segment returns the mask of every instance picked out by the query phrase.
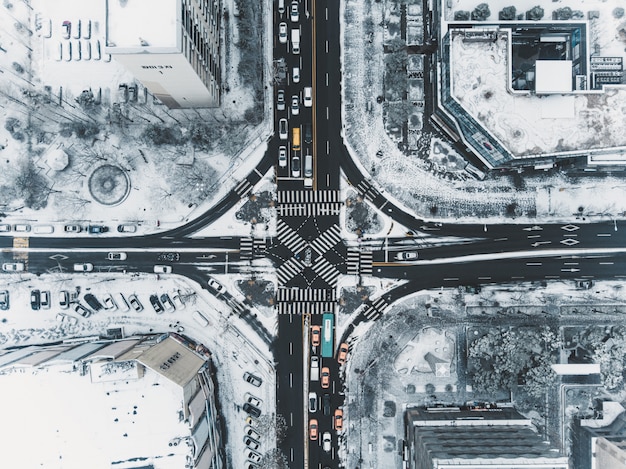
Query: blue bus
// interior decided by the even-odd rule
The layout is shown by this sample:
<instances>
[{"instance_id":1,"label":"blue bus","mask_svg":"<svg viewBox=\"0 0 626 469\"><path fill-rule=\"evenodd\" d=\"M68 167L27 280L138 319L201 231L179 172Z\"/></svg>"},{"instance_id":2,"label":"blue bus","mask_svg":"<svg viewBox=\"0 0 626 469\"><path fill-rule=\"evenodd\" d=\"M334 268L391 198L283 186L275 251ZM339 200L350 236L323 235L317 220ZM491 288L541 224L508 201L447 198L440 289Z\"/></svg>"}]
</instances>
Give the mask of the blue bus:
<instances>
[{"instance_id":1,"label":"blue bus","mask_svg":"<svg viewBox=\"0 0 626 469\"><path fill-rule=\"evenodd\" d=\"M321 357L333 357L334 353L334 315L331 313L324 313L322 317L322 326Z\"/></svg>"}]
</instances>

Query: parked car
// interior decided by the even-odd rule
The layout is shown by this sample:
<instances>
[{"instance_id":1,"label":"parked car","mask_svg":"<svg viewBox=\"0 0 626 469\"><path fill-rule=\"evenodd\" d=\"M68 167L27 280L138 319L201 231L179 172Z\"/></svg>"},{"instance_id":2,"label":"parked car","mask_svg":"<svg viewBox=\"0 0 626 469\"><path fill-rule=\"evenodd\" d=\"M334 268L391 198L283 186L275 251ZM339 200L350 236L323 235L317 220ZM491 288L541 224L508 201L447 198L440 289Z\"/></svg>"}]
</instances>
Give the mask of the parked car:
<instances>
[{"instance_id":1,"label":"parked car","mask_svg":"<svg viewBox=\"0 0 626 469\"><path fill-rule=\"evenodd\" d=\"M104 308L103 307L103 306L97 298L93 294L89 293L88 293L84 295L84 301L96 312Z\"/></svg>"},{"instance_id":2,"label":"parked car","mask_svg":"<svg viewBox=\"0 0 626 469\"><path fill-rule=\"evenodd\" d=\"M253 462L260 462L262 456L258 453L254 451L245 448L244 453L249 460Z\"/></svg>"},{"instance_id":3,"label":"parked car","mask_svg":"<svg viewBox=\"0 0 626 469\"><path fill-rule=\"evenodd\" d=\"M123 252L109 252L107 255L107 259L111 261L116 260L126 260L127 258L127 254Z\"/></svg>"},{"instance_id":4,"label":"parked car","mask_svg":"<svg viewBox=\"0 0 626 469\"><path fill-rule=\"evenodd\" d=\"M133 294L134 295L130 295L128 299L131 306L136 312L140 312L143 310L143 306L139 300L138 300L137 296Z\"/></svg>"},{"instance_id":5,"label":"parked car","mask_svg":"<svg viewBox=\"0 0 626 469\"><path fill-rule=\"evenodd\" d=\"M50 291L41 291L40 298L40 303L41 307L45 309L49 309L51 305L50 304Z\"/></svg>"},{"instance_id":6,"label":"parked car","mask_svg":"<svg viewBox=\"0 0 626 469\"><path fill-rule=\"evenodd\" d=\"M136 232L137 228L136 225L132 224L121 224L117 226L117 231L121 233L132 233Z\"/></svg>"},{"instance_id":7,"label":"parked car","mask_svg":"<svg viewBox=\"0 0 626 469\"><path fill-rule=\"evenodd\" d=\"M416 252L406 251L404 252L400 252L396 255L396 259L399 260L413 260L418 258L418 253Z\"/></svg>"},{"instance_id":8,"label":"parked car","mask_svg":"<svg viewBox=\"0 0 626 469\"><path fill-rule=\"evenodd\" d=\"M156 294L152 294L149 298L151 304L153 308L157 314L161 314L164 310L164 309L159 300L157 295Z\"/></svg>"},{"instance_id":9,"label":"parked car","mask_svg":"<svg viewBox=\"0 0 626 469\"><path fill-rule=\"evenodd\" d=\"M167 293L164 293L160 295L160 301L164 308L167 312L174 312L176 308L176 307L170 297Z\"/></svg>"},{"instance_id":10,"label":"parked car","mask_svg":"<svg viewBox=\"0 0 626 469\"><path fill-rule=\"evenodd\" d=\"M171 266L163 265L155 265L154 268L154 273L161 273L165 274L170 273L172 272L172 268Z\"/></svg>"},{"instance_id":11,"label":"parked car","mask_svg":"<svg viewBox=\"0 0 626 469\"><path fill-rule=\"evenodd\" d=\"M244 429L244 434L256 440L260 440L261 437L260 436L258 432L251 427L250 426L246 426Z\"/></svg>"},{"instance_id":12,"label":"parked car","mask_svg":"<svg viewBox=\"0 0 626 469\"><path fill-rule=\"evenodd\" d=\"M119 305L120 309L125 312L130 310L130 306L127 300L123 294L121 293L118 294Z\"/></svg>"},{"instance_id":13,"label":"parked car","mask_svg":"<svg viewBox=\"0 0 626 469\"><path fill-rule=\"evenodd\" d=\"M293 95L291 99L291 111L292 115L299 115L299 98L297 95Z\"/></svg>"},{"instance_id":14,"label":"parked car","mask_svg":"<svg viewBox=\"0 0 626 469\"><path fill-rule=\"evenodd\" d=\"M172 300L176 308L181 309L185 307L184 301L183 301L179 291L175 291L172 295Z\"/></svg>"},{"instance_id":15,"label":"parked car","mask_svg":"<svg viewBox=\"0 0 626 469\"><path fill-rule=\"evenodd\" d=\"M309 413L313 413L317 411L317 394L314 392L309 392L308 400L309 402Z\"/></svg>"},{"instance_id":16,"label":"parked car","mask_svg":"<svg viewBox=\"0 0 626 469\"><path fill-rule=\"evenodd\" d=\"M288 136L288 124L287 119L283 118L282 117L279 121L279 138L282 140L287 140Z\"/></svg>"},{"instance_id":17,"label":"parked car","mask_svg":"<svg viewBox=\"0 0 626 469\"><path fill-rule=\"evenodd\" d=\"M89 272L93 271L93 264L89 263L75 263L73 266L74 271L81 272Z\"/></svg>"},{"instance_id":18,"label":"parked car","mask_svg":"<svg viewBox=\"0 0 626 469\"><path fill-rule=\"evenodd\" d=\"M260 407L262 403L261 399L253 395L248 392L246 392L244 396L245 401L257 407Z\"/></svg>"},{"instance_id":19,"label":"parked car","mask_svg":"<svg viewBox=\"0 0 626 469\"><path fill-rule=\"evenodd\" d=\"M254 386L259 387L262 383L262 379L248 372L245 372L243 377L245 381L253 385Z\"/></svg>"},{"instance_id":20,"label":"parked car","mask_svg":"<svg viewBox=\"0 0 626 469\"><path fill-rule=\"evenodd\" d=\"M8 310L10 305L9 298L9 292L6 290L2 290L4 291L0 291L0 310Z\"/></svg>"},{"instance_id":21,"label":"parked car","mask_svg":"<svg viewBox=\"0 0 626 469\"><path fill-rule=\"evenodd\" d=\"M39 310L40 308L40 303L41 297L40 290L36 289L35 290L31 290L30 297L30 302L32 310Z\"/></svg>"},{"instance_id":22,"label":"parked car","mask_svg":"<svg viewBox=\"0 0 626 469\"><path fill-rule=\"evenodd\" d=\"M244 436L243 440L245 445L249 448L253 450L257 450L260 446L260 442L257 440L247 436Z\"/></svg>"},{"instance_id":23,"label":"parked car","mask_svg":"<svg viewBox=\"0 0 626 469\"><path fill-rule=\"evenodd\" d=\"M254 418L258 418L261 414L261 410L258 408L248 403L244 403L242 407L244 411Z\"/></svg>"},{"instance_id":24,"label":"parked car","mask_svg":"<svg viewBox=\"0 0 626 469\"><path fill-rule=\"evenodd\" d=\"M104 233L108 231L108 227L100 225L90 225L88 228L88 232L91 234L100 234Z\"/></svg>"},{"instance_id":25,"label":"parked car","mask_svg":"<svg viewBox=\"0 0 626 469\"><path fill-rule=\"evenodd\" d=\"M8 272L13 272L24 271L25 265L24 267L24 263L18 262L14 262L16 263L3 263L2 266L2 270Z\"/></svg>"},{"instance_id":26,"label":"parked car","mask_svg":"<svg viewBox=\"0 0 626 469\"><path fill-rule=\"evenodd\" d=\"M0 224L0 232L10 232L11 230L11 225L7 224Z\"/></svg>"},{"instance_id":27,"label":"parked car","mask_svg":"<svg viewBox=\"0 0 626 469\"><path fill-rule=\"evenodd\" d=\"M57 313L56 318L59 322L73 326L77 324L78 320L74 317L64 313Z\"/></svg>"},{"instance_id":28,"label":"parked car","mask_svg":"<svg viewBox=\"0 0 626 469\"><path fill-rule=\"evenodd\" d=\"M277 110L282 111L284 111L286 108L285 94L284 90L280 89L279 89L277 93Z\"/></svg>"},{"instance_id":29,"label":"parked car","mask_svg":"<svg viewBox=\"0 0 626 469\"><path fill-rule=\"evenodd\" d=\"M32 230L31 229L30 225L24 224L16 224L14 225L13 226L13 231L18 232L29 232Z\"/></svg>"},{"instance_id":30,"label":"parked car","mask_svg":"<svg viewBox=\"0 0 626 469\"><path fill-rule=\"evenodd\" d=\"M74 224L70 225L65 225L64 227L64 231L70 233L78 233L82 232L82 226Z\"/></svg>"},{"instance_id":31,"label":"parked car","mask_svg":"<svg viewBox=\"0 0 626 469\"><path fill-rule=\"evenodd\" d=\"M285 146L280 146L279 148L278 159L279 167L286 167L287 163L287 151Z\"/></svg>"},{"instance_id":32,"label":"parked car","mask_svg":"<svg viewBox=\"0 0 626 469\"><path fill-rule=\"evenodd\" d=\"M314 348L315 347L319 346L321 341L321 326L314 325L312 326L311 327L311 344Z\"/></svg>"},{"instance_id":33,"label":"parked car","mask_svg":"<svg viewBox=\"0 0 626 469\"><path fill-rule=\"evenodd\" d=\"M310 419L309 424L309 436L310 440L317 440L318 436L318 421L315 419Z\"/></svg>"},{"instance_id":34,"label":"parked car","mask_svg":"<svg viewBox=\"0 0 626 469\"><path fill-rule=\"evenodd\" d=\"M280 22L278 32L279 42L282 44L286 44L288 35L286 22Z\"/></svg>"},{"instance_id":35,"label":"parked car","mask_svg":"<svg viewBox=\"0 0 626 469\"><path fill-rule=\"evenodd\" d=\"M324 432L323 436L322 437L322 446L324 451L326 452L330 452L331 450L332 441L331 437L330 432Z\"/></svg>"},{"instance_id":36,"label":"parked car","mask_svg":"<svg viewBox=\"0 0 626 469\"><path fill-rule=\"evenodd\" d=\"M82 305L80 304L76 304L74 307L75 312L86 318L87 316L88 318L91 314L91 311L90 311Z\"/></svg>"},{"instance_id":37,"label":"parked car","mask_svg":"<svg viewBox=\"0 0 626 469\"><path fill-rule=\"evenodd\" d=\"M208 280L208 286L212 288L214 290L219 293L222 293L226 291L225 287L215 280L211 278L211 279Z\"/></svg>"},{"instance_id":38,"label":"parked car","mask_svg":"<svg viewBox=\"0 0 626 469\"><path fill-rule=\"evenodd\" d=\"M70 39L71 33L71 22L66 20L67 21L63 21L62 26L62 35L64 39Z\"/></svg>"},{"instance_id":39,"label":"parked car","mask_svg":"<svg viewBox=\"0 0 626 469\"><path fill-rule=\"evenodd\" d=\"M328 367L323 367L321 371L321 387L325 389L329 388L330 384L330 372Z\"/></svg>"},{"instance_id":40,"label":"parked car","mask_svg":"<svg viewBox=\"0 0 626 469\"><path fill-rule=\"evenodd\" d=\"M337 432L342 431L343 427L343 413L341 409L336 409L334 415L333 423L333 427Z\"/></svg>"},{"instance_id":41,"label":"parked car","mask_svg":"<svg viewBox=\"0 0 626 469\"><path fill-rule=\"evenodd\" d=\"M157 260L160 261L165 261L172 262L179 261L180 259L180 253L174 252L164 252L166 253L161 253L157 256Z\"/></svg>"},{"instance_id":42,"label":"parked car","mask_svg":"<svg viewBox=\"0 0 626 469\"><path fill-rule=\"evenodd\" d=\"M67 309L69 308L70 300L70 296L69 291L65 290L61 290L59 293L59 306L63 309Z\"/></svg>"},{"instance_id":43,"label":"parked car","mask_svg":"<svg viewBox=\"0 0 626 469\"><path fill-rule=\"evenodd\" d=\"M341 343L339 347L339 351L338 353L337 360L340 366L346 363L347 355L349 349L347 344L345 343Z\"/></svg>"},{"instance_id":44,"label":"parked car","mask_svg":"<svg viewBox=\"0 0 626 469\"><path fill-rule=\"evenodd\" d=\"M106 294L103 301L104 307L105 309L113 311L117 310L118 308L117 304L113 298L111 294Z\"/></svg>"}]
</instances>

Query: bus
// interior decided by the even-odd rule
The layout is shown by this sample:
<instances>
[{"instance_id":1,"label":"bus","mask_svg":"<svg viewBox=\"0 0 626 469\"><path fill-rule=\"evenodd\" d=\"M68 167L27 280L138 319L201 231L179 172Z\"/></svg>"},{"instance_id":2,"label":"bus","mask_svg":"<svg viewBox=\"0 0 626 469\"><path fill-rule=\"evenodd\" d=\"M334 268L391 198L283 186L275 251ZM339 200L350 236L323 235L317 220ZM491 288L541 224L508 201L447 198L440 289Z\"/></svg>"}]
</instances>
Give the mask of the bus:
<instances>
[{"instance_id":1,"label":"bus","mask_svg":"<svg viewBox=\"0 0 626 469\"><path fill-rule=\"evenodd\" d=\"M333 357L334 353L334 315L331 313L324 313L322 317L322 331L321 354L322 357Z\"/></svg>"}]
</instances>

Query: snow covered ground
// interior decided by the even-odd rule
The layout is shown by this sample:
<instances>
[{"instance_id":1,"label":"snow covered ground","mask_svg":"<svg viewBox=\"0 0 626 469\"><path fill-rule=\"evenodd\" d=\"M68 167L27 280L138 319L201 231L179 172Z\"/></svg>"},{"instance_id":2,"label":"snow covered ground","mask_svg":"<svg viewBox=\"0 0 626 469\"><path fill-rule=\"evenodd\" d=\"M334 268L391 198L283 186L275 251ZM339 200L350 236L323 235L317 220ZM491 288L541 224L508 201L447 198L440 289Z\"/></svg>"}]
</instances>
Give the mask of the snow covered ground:
<instances>
[{"instance_id":1,"label":"snow covered ground","mask_svg":"<svg viewBox=\"0 0 626 469\"><path fill-rule=\"evenodd\" d=\"M436 135L423 134L419 144L426 157L406 156L387 135L383 122L383 105L377 104L374 97L383 95L383 43L386 3L361 0L347 0L342 6L342 39L343 93L344 139L353 158L357 159L376 185L385 191L385 196L393 198L420 217L441 221L475 222L477 218L485 222L497 223L504 218L520 223L545 220L549 222L570 221L582 206L588 221L610 220L625 217L626 185L622 179L610 177L570 178L563 174L545 173L522 173L523 185L516 186L512 177L499 174L490 175L485 181L475 181L446 170L445 166L433 169L432 160L442 161L438 156L428 152L439 139ZM607 53L617 53L613 45L619 45L609 27L599 33ZM600 9L605 17L620 2L584 1L592 6L584 9ZM480 1L462 3L453 2L454 9L473 9ZM459 154L450 149L447 160L464 161ZM519 2L518 9L534 6L537 2ZM514 218L507 214L507 209L513 203L516 207ZM567 1L550 4L550 8L565 6ZM371 31L373 35L372 43L363 40ZM548 17L548 7L544 5Z\"/></svg>"}]
</instances>

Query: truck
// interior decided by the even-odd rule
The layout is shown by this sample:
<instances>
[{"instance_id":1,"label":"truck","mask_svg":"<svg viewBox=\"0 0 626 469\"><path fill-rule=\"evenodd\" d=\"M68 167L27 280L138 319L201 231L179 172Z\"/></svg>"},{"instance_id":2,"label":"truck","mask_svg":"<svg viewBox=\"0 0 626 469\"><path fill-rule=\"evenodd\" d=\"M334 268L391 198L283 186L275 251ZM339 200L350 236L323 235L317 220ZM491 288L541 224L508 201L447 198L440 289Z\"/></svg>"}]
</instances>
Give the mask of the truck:
<instances>
[{"instance_id":1,"label":"truck","mask_svg":"<svg viewBox=\"0 0 626 469\"><path fill-rule=\"evenodd\" d=\"M291 32L291 41L292 53L295 54L299 54L300 52L300 30L298 29L292 29Z\"/></svg>"}]
</instances>

